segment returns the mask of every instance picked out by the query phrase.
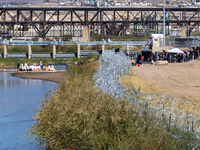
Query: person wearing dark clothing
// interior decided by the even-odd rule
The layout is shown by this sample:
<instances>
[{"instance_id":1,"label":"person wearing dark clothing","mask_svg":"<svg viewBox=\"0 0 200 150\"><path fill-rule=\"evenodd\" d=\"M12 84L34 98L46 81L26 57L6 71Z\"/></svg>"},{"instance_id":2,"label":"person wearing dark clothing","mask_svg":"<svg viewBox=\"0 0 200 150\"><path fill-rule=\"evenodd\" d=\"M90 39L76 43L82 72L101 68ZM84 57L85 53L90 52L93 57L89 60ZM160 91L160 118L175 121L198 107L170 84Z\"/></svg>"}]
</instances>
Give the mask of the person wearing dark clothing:
<instances>
[{"instance_id":1,"label":"person wearing dark clothing","mask_svg":"<svg viewBox=\"0 0 200 150\"><path fill-rule=\"evenodd\" d=\"M20 65L19 61L18 60L17 67L19 70Z\"/></svg>"},{"instance_id":2,"label":"person wearing dark clothing","mask_svg":"<svg viewBox=\"0 0 200 150\"><path fill-rule=\"evenodd\" d=\"M154 62L156 62L157 54L156 52L153 56Z\"/></svg>"},{"instance_id":3,"label":"person wearing dark clothing","mask_svg":"<svg viewBox=\"0 0 200 150\"><path fill-rule=\"evenodd\" d=\"M79 64L79 68L81 64L82 66L82 61L79 61L78 66Z\"/></svg>"},{"instance_id":4,"label":"person wearing dark clothing","mask_svg":"<svg viewBox=\"0 0 200 150\"><path fill-rule=\"evenodd\" d=\"M66 63L66 71L68 71L68 63Z\"/></svg>"},{"instance_id":5,"label":"person wearing dark clothing","mask_svg":"<svg viewBox=\"0 0 200 150\"><path fill-rule=\"evenodd\" d=\"M141 59L141 54L139 54L137 59L137 63L140 64L142 64Z\"/></svg>"},{"instance_id":6,"label":"person wearing dark clothing","mask_svg":"<svg viewBox=\"0 0 200 150\"><path fill-rule=\"evenodd\" d=\"M20 65L19 61L18 60L17 67L17 73L19 71Z\"/></svg>"}]
</instances>

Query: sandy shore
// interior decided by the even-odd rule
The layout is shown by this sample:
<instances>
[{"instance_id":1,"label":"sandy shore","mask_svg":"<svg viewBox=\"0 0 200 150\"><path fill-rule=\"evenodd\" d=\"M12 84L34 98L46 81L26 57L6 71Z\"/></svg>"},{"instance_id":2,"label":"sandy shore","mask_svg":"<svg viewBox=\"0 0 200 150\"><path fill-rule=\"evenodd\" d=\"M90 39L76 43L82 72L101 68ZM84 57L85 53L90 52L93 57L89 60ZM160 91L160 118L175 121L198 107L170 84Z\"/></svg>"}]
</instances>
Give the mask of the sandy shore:
<instances>
[{"instance_id":1,"label":"sandy shore","mask_svg":"<svg viewBox=\"0 0 200 150\"><path fill-rule=\"evenodd\" d=\"M134 74L142 79L146 80L154 85L156 85L162 92L162 93L171 95L175 97L197 98L200 98L200 60L196 60L185 63L170 63L166 66L145 65L141 65L140 67L135 66L133 69Z\"/></svg>"},{"instance_id":2,"label":"sandy shore","mask_svg":"<svg viewBox=\"0 0 200 150\"><path fill-rule=\"evenodd\" d=\"M49 72L33 72L29 73L25 72L23 73L16 73L12 74L13 76L27 79L38 79L42 80L51 81L59 83L62 83L64 75L65 76L66 76L66 72L51 72L53 73Z\"/></svg>"}]
</instances>

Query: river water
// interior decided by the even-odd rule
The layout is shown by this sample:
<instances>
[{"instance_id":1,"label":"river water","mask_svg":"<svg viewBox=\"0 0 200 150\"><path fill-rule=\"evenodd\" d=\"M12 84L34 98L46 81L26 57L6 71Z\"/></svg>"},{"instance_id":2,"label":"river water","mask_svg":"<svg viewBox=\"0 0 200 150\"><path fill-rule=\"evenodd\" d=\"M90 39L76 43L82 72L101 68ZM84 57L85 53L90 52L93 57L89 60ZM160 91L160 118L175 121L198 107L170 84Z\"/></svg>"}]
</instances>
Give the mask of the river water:
<instances>
[{"instance_id":1,"label":"river water","mask_svg":"<svg viewBox=\"0 0 200 150\"><path fill-rule=\"evenodd\" d=\"M24 149L25 150L37 150L30 141L29 141L22 137L24 136L26 131L33 123L32 117L37 113L33 109L37 110L45 96L45 95L49 90L53 90L57 84L53 82L40 80L30 79L24 79L11 76L11 73L0 73L0 150L9 149L14 150L12 149L20 150Z\"/></svg>"}]
</instances>

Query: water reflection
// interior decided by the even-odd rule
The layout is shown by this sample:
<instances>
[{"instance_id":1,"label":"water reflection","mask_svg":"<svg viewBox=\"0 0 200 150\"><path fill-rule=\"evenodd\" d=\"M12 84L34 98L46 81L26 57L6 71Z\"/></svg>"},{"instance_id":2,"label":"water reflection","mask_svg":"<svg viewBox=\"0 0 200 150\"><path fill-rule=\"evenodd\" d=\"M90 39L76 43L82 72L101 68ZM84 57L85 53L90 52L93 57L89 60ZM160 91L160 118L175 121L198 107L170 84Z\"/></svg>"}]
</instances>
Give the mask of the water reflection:
<instances>
[{"instance_id":1,"label":"water reflection","mask_svg":"<svg viewBox=\"0 0 200 150\"><path fill-rule=\"evenodd\" d=\"M33 122L31 117L35 116L35 112L31 110L34 109L33 108L37 110L38 106L40 106L42 100L47 92L54 89L56 85L54 82L31 79L23 79L11 76L11 73L0 73L0 149L5 149L11 147L12 150L15 146L17 150L18 149L38 149L33 147L30 143L22 138L21 137L25 134L25 130L31 126Z\"/></svg>"}]
</instances>

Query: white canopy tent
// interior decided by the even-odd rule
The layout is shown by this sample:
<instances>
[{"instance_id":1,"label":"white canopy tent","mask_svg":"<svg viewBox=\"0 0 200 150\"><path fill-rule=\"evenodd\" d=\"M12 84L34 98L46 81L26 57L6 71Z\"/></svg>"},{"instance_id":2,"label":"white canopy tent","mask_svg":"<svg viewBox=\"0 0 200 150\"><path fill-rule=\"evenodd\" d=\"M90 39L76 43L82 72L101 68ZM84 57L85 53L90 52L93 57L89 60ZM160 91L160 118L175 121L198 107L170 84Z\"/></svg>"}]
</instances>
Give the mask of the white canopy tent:
<instances>
[{"instance_id":1,"label":"white canopy tent","mask_svg":"<svg viewBox=\"0 0 200 150\"><path fill-rule=\"evenodd\" d=\"M183 51L177 48L173 48L169 50L166 52L173 53L185 53Z\"/></svg>"}]
</instances>

